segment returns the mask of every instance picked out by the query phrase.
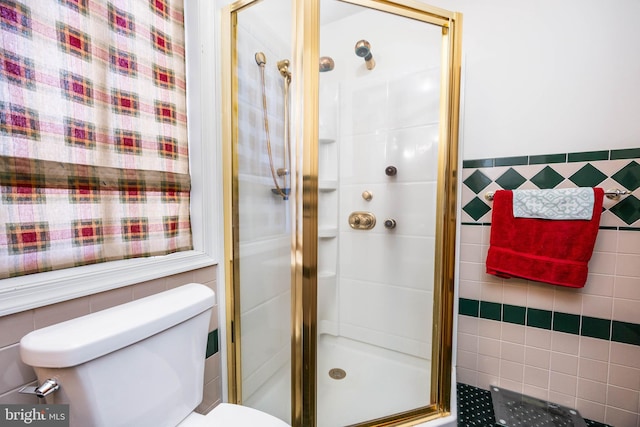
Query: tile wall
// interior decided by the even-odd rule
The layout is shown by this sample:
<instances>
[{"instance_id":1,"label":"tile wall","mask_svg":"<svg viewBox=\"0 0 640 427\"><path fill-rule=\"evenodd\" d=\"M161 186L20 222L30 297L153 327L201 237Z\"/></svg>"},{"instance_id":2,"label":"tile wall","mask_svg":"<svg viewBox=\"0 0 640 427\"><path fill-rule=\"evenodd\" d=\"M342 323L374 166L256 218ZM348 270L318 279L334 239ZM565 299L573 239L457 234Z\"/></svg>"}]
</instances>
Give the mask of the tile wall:
<instances>
[{"instance_id":1,"label":"tile wall","mask_svg":"<svg viewBox=\"0 0 640 427\"><path fill-rule=\"evenodd\" d=\"M34 330L151 295L192 282L205 284L217 292L216 267L213 266L137 284L101 293L6 316L0 317L0 366L4 369L0 374L0 404L38 403L34 396L17 393L24 385L36 385L36 377L32 368L22 363L19 354L19 341L25 335ZM209 328L209 337L206 357L203 401L196 410L205 414L220 402L222 395L221 372L221 357L219 349L218 324L218 307L216 303L213 310Z\"/></svg>"},{"instance_id":2,"label":"tile wall","mask_svg":"<svg viewBox=\"0 0 640 427\"><path fill-rule=\"evenodd\" d=\"M621 427L640 427L640 202L637 190L640 186L640 148L633 149L472 160L463 161L462 187L461 236L457 369L458 381L486 389L492 384L576 408L587 418ZM483 197L486 192L501 189L564 188L578 186L595 186L628 190L635 192L616 201L605 198L604 210L586 285L579 290L518 279L501 279L485 273L485 261L491 230L491 204Z\"/></svg>"}]
</instances>

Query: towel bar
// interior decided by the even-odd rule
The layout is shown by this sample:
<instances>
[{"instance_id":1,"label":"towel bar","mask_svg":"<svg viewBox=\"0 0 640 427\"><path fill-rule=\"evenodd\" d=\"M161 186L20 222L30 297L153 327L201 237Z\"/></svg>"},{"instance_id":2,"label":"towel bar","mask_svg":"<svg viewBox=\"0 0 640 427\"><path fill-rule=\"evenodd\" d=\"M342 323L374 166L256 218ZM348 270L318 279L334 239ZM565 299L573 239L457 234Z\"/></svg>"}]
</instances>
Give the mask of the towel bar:
<instances>
[{"instance_id":1,"label":"towel bar","mask_svg":"<svg viewBox=\"0 0 640 427\"><path fill-rule=\"evenodd\" d=\"M607 198L614 200L618 200L621 196L624 196L632 194L632 192L627 190L613 189L609 189L604 192ZM494 192L488 192L484 194L484 198L488 201L492 201L493 200Z\"/></svg>"}]
</instances>

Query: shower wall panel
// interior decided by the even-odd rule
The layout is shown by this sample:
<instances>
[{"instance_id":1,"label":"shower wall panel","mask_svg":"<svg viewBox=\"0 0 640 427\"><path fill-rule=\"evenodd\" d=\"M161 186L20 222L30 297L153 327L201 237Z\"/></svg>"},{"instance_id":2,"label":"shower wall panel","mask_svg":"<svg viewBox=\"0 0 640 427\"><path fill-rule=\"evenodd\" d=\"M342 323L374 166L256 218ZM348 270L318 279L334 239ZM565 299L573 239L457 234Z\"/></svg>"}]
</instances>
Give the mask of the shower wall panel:
<instances>
[{"instance_id":1,"label":"shower wall panel","mask_svg":"<svg viewBox=\"0 0 640 427\"><path fill-rule=\"evenodd\" d=\"M339 82L337 137L338 159L338 258L336 290L323 288L323 281L319 279L319 325L324 321L323 314L336 316L325 305L333 298L338 310L337 335L418 357L430 358L433 297L436 185L438 161L440 61L439 30L434 42L411 26L378 12L365 11L324 26L321 31L321 55L331 55L337 65L333 72L320 74L322 79ZM355 211L374 212L378 222L372 230L352 230L348 223L349 214ZM368 71L362 59L354 54L353 45L362 38L370 42L377 67ZM389 231L382 224L386 218L396 219L397 227ZM397 176L388 177L384 168L391 165L398 169ZM319 264L332 255L323 251L320 245ZM374 197L368 202L362 196L363 191L370 191ZM321 125L325 111L321 92ZM385 27L384 36L377 30ZM320 172L324 168L320 156Z\"/></svg>"}]
</instances>

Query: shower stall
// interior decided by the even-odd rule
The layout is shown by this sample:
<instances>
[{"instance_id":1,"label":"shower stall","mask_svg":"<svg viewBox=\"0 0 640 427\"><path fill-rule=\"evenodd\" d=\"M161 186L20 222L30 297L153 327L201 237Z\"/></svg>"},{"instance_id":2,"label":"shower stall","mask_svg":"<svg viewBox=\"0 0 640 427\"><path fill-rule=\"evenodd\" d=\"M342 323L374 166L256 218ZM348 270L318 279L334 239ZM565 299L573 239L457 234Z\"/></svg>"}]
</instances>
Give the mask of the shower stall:
<instances>
[{"instance_id":1,"label":"shower stall","mask_svg":"<svg viewBox=\"0 0 640 427\"><path fill-rule=\"evenodd\" d=\"M229 400L268 412L298 427L318 427L438 424L452 420L452 353L458 109L459 105L461 15L411 0L240 0L223 9L223 112L227 342Z\"/></svg>"}]
</instances>

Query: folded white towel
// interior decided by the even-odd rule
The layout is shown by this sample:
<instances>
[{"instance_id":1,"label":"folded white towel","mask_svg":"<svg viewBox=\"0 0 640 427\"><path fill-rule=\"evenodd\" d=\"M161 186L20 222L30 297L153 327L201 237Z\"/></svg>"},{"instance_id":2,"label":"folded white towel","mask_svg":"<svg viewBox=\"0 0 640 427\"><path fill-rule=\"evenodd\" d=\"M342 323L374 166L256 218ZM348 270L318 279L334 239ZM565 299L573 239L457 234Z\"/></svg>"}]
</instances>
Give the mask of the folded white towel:
<instances>
[{"instance_id":1,"label":"folded white towel","mask_svg":"<svg viewBox=\"0 0 640 427\"><path fill-rule=\"evenodd\" d=\"M537 190L513 190L513 213L514 217L529 218L537 218L557 220L575 219L576 220L590 220L593 214L594 198L594 193L593 188L565 188L561 189Z\"/></svg>"}]
</instances>

